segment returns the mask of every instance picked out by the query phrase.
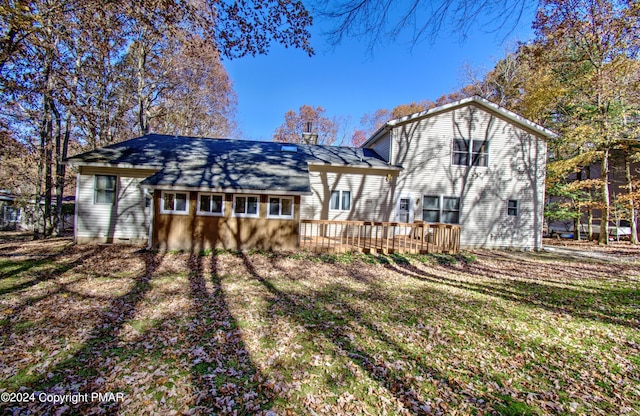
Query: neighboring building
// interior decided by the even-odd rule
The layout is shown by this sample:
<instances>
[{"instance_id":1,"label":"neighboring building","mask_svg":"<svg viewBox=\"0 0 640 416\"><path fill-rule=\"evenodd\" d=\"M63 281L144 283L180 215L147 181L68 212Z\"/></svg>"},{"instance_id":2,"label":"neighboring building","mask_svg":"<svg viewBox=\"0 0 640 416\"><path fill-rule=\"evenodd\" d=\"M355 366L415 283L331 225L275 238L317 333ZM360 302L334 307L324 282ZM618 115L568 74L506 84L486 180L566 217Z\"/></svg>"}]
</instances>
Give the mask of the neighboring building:
<instances>
[{"instance_id":1,"label":"neighboring building","mask_svg":"<svg viewBox=\"0 0 640 416\"><path fill-rule=\"evenodd\" d=\"M0 190L0 230L23 230L24 209L16 203L17 197L8 191L4 190Z\"/></svg>"},{"instance_id":2,"label":"neighboring building","mask_svg":"<svg viewBox=\"0 0 640 416\"><path fill-rule=\"evenodd\" d=\"M0 190L0 230L23 231L33 231L35 220L35 210L36 204L32 195L20 197L6 190ZM63 198L64 211L63 220L63 230L67 231L74 228L72 214L67 214L67 212L74 212L75 196L67 196ZM52 206L54 210L56 205L52 201ZM42 208L45 202L41 202Z\"/></svg>"},{"instance_id":3,"label":"neighboring building","mask_svg":"<svg viewBox=\"0 0 640 416\"><path fill-rule=\"evenodd\" d=\"M608 178L611 206L608 231L610 239L629 239L632 231L630 214L627 202L616 206L615 202L619 196L628 194L628 180L626 174L625 158L629 156L619 149L613 148L610 153ZM573 238L575 234L574 228L578 225L578 221L568 220L562 221L553 221L548 224L548 232L550 236L561 236ZM578 172L571 173L567 178L567 183L579 180L601 179L601 164L597 162L584 167ZM591 211L592 221L591 231L593 239L598 239L600 231L602 213L601 209L595 208ZM583 207L581 217L579 222L581 238L585 239L589 237L589 211ZM630 162L630 173L635 183L640 173L640 162ZM570 199L559 197L547 198L547 204L563 202L569 203ZM592 191L594 201L598 200L602 190L598 187ZM638 220L636 214L636 230L638 230Z\"/></svg>"},{"instance_id":4,"label":"neighboring building","mask_svg":"<svg viewBox=\"0 0 640 416\"><path fill-rule=\"evenodd\" d=\"M481 98L471 98L389 122L359 148L166 136L151 134L69 158L68 163L78 167L75 238L77 242L116 242L147 243L155 248L199 250L214 247L234 248L292 249L298 246L299 219L314 219L409 222L417 221L458 223L462 228L462 246L507 247L530 249L541 247L546 151L545 139L554 133Z\"/></svg>"}]
</instances>

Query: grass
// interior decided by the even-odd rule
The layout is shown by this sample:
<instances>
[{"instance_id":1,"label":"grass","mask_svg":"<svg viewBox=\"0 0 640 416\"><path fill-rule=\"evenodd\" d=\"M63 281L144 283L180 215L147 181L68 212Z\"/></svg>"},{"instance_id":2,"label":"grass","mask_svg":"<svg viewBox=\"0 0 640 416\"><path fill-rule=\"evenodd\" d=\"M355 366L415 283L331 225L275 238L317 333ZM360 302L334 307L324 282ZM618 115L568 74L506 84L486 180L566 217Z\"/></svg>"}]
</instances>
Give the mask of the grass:
<instances>
[{"instance_id":1,"label":"grass","mask_svg":"<svg viewBox=\"0 0 640 416\"><path fill-rule=\"evenodd\" d=\"M547 254L476 250L458 255L396 255L285 253L211 250L200 253L160 253L115 246L71 246L62 241L0 245L0 391L93 392L126 392L125 402L77 404L76 413L106 413L285 414L501 414L506 415L581 414L636 414L640 404L640 263L585 261ZM0 404L0 413L51 413L50 403Z\"/></svg>"}]
</instances>

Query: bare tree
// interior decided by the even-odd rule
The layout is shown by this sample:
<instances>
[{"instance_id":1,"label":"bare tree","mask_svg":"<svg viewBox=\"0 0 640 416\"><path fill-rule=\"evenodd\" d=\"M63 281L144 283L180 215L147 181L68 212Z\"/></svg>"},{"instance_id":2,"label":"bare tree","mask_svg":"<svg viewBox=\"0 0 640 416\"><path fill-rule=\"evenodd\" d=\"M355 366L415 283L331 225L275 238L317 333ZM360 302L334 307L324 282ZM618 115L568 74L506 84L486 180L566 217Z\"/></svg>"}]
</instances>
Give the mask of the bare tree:
<instances>
[{"instance_id":1,"label":"bare tree","mask_svg":"<svg viewBox=\"0 0 640 416\"><path fill-rule=\"evenodd\" d=\"M229 78L220 63L221 59L268 53L272 43L299 48L312 56L313 52L309 42L311 18L301 1L293 0L251 0L240 2L230 0L166 1L134 2L119 0L15 0L0 4L0 99L3 103L0 122L10 135L27 149L33 171L30 176L37 215L34 237L51 234L60 222L66 172L64 162L70 148L81 145L92 148L124 139L132 134L136 126L144 134L154 127L166 132L195 134L217 132L224 134L234 128L235 95ZM53 210L54 187L57 210ZM198 123L203 118L211 121Z\"/></svg>"},{"instance_id":2,"label":"bare tree","mask_svg":"<svg viewBox=\"0 0 640 416\"><path fill-rule=\"evenodd\" d=\"M387 41L395 41L403 35L408 36L411 45L427 40L433 41L442 31L453 31L464 40L472 28L480 26L484 30L502 33L505 37L513 32L522 19L524 13L537 7L539 0L488 0L484 1L464 0L412 0L405 2L393 0L334 0L326 2L316 1L315 10L318 15L328 19L334 24L328 33L330 40L334 45L338 44L346 37L357 37L366 40L371 51L375 45Z\"/></svg>"},{"instance_id":3,"label":"bare tree","mask_svg":"<svg viewBox=\"0 0 640 416\"><path fill-rule=\"evenodd\" d=\"M326 110L319 106L315 107L307 105L302 105L297 113L293 110L289 110L285 115L285 120L282 125L278 127L274 133L274 141L278 142L297 143L305 143L305 133L311 134L317 144L330 145L334 143L336 139L337 131L336 123L325 115Z\"/></svg>"}]
</instances>

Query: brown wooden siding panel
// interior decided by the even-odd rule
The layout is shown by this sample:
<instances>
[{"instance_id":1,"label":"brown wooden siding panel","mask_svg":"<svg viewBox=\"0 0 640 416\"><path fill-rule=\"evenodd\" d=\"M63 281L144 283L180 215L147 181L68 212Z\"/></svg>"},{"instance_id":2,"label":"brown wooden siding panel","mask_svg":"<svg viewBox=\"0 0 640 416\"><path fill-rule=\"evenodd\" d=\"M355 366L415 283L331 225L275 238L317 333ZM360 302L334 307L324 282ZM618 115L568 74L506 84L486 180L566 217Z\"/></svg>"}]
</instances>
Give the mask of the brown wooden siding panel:
<instances>
[{"instance_id":1,"label":"brown wooden siding panel","mask_svg":"<svg viewBox=\"0 0 640 416\"><path fill-rule=\"evenodd\" d=\"M154 212L153 245L158 248L166 250L185 250L198 251L216 248L237 250L253 248L261 249L291 250L297 248L298 236L298 224L300 201L300 197L294 197L294 219L276 219L266 218L268 195L260 195L260 218L244 218L232 216L232 194L225 194L225 213L223 217L196 215L197 192L189 192L189 215L179 215L160 213L160 197L161 191L155 191L154 196Z\"/></svg>"}]
</instances>

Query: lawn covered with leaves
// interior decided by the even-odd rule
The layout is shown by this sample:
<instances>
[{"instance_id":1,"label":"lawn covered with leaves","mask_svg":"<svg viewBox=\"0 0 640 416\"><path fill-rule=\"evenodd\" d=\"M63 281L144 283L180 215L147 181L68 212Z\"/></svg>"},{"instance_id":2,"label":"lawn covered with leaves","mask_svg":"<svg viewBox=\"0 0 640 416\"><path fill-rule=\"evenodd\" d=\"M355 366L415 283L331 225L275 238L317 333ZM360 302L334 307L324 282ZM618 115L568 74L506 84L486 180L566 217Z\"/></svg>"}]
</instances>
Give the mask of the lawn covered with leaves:
<instances>
[{"instance_id":1,"label":"lawn covered with leaves","mask_svg":"<svg viewBox=\"0 0 640 416\"><path fill-rule=\"evenodd\" d=\"M0 413L31 414L155 414L570 414L637 414L640 404L640 264L635 260L616 262L577 260L555 254L477 250L458 256L411 256L330 255L216 252L198 253L160 253L120 246L74 246L68 238L42 242L7 242L0 245L0 391L56 394L124 392L124 400L86 403L0 403Z\"/></svg>"}]
</instances>

